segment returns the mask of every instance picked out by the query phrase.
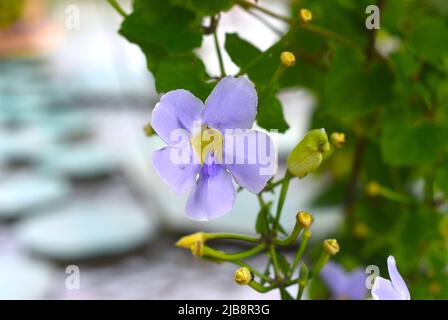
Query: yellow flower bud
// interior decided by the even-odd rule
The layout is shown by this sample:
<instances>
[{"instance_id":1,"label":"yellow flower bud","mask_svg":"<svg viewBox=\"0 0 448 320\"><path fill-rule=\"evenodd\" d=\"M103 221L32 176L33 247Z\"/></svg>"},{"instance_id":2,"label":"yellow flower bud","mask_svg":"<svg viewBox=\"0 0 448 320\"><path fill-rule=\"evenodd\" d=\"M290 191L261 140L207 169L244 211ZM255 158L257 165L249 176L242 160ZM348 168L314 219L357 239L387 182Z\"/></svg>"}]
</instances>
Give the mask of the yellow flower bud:
<instances>
[{"instance_id":1,"label":"yellow flower bud","mask_svg":"<svg viewBox=\"0 0 448 320\"><path fill-rule=\"evenodd\" d=\"M176 246L179 247L187 249L190 249L192 245L198 242L204 243L206 240L205 233L203 232L199 232L189 235L183 237L176 242Z\"/></svg>"},{"instance_id":2,"label":"yellow flower bud","mask_svg":"<svg viewBox=\"0 0 448 320\"><path fill-rule=\"evenodd\" d=\"M203 256L204 246L204 242L198 242L200 241L193 243L190 248L191 251L193 255L197 257L201 257Z\"/></svg>"},{"instance_id":3,"label":"yellow flower bud","mask_svg":"<svg viewBox=\"0 0 448 320\"><path fill-rule=\"evenodd\" d=\"M294 54L293 53L288 51L285 51L281 53L280 58L281 63L286 67L290 67L294 66L296 62L296 58Z\"/></svg>"},{"instance_id":4,"label":"yellow flower bud","mask_svg":"<svg viewBox=\"0 0 448 320\"><path fill-rule=\"evenodd\" d=\"M313 16L311 11L307 9L300 9L299 14L300 19L303 23L307 23L311 21L312 21Z\"/></svg>"},{"instance_id":5,"label":"yellow flower bud","mask_svg":"<svg viewBox=\"0 0 448 320\"><path fill-rule=\"evenodd\" d=\"M316 129L308 132L304 137L288 156L287 161L288 170L294 175L300 178L304 177L311 172L315 171L321 164L325 155L330 151L330 146L327 135L324 129Z\"/></svg>"},{"instance_id":6,"label":"yellow flower bud","mask_svg":"<svg viewBox=\"0 0 448 320\"><path fill-rule=\"evenodd\" d=\"M368 183L365 190L366 190L367 195L371 197L375 197L379 195L381 191L381 187L378 182L374 181L372 181Z\"/></svg>"},{"instance_id":7,"label":"yellow flower bud","mask_svg":"<svg viewBox=\"0 0 448 320\"><path fill-rule=\"evenodd\" d=\"M247 267L244 267L237 269L234 274L234 279L237 284L242 285L246 285L250 283L253 279L252 273L250 271Z\"/></svg>"},{"instance_id":8,"label":"yellow flower bud","mask_svg":"<svg viewBox=\"0 0 448 320\"><path fill-rule=\"evenodd\" d=\"M324 251L330 255L334 256L335 255L339 252L340 248L338 243L336 239L326 239L323 244L323 247Z\"/></svg>"},{"instance_id":9,"label":"yellow flower bud","mask_svg":"<svg viewBox=\"0 0 448 320\"><path fill-rule=\"evenodd\" d=\"M330 139L332 145L336 148L340 148L344 146L345 144L345 134L343 133L335 132L331 134Z\"/></svg>"},{"instance_id":10,"label":"yellow flower bud","mask_svg":"<svg viewBox=\"0 0 448 320\"><path fill-rule=\"evenodd\" d=\"M307 212L305 211L301 211L297 213L296 218L297 222L305 228L309 228L311 225L313 221L313 217Z\"/></svg>"},{"instance_id":11,"label":"yellow flower bud","mask_svg":"<svg viewBox=\"0 0 448 320\"><path fill-rule=\"evenodd\" d=\"M369 234L369 230L366 224L361 222L357 222L359 223L356 223L353 229L353 234L358 238L364 238Z\"/></svg>"}]
</instances>

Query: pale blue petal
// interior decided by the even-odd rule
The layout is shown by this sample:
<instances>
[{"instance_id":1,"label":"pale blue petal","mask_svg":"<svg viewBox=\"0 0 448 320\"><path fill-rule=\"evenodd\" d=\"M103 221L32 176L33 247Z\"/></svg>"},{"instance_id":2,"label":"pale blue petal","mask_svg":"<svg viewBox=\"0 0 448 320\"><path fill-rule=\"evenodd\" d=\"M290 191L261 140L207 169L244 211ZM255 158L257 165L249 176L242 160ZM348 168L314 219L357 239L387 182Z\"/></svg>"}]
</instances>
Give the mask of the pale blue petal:
<instances>
[{"instance_id":1,"label":"pale blue petal","mask_svg":"<svg viewBox=\"0 0 448 320\"><path fill-rule=\"evenodd\" d=\"M389 275L392 283L397 292L401 295L403 300L410 300L410 294L406 284L397 269L395 260L393 256L389 256L387 260L388 270Z\"/></svg>"},{"instance_id":2,"label":"pale blue petal","mask_svg":"<svg viewBox=\"0 0 448 320\"><path fill-rule=\"evenodd\" d=\"M240 130L231 135L225 135L224 140L224 165L230 172L238 184L253 193L259 193L265 186L268 180L275 174L277 167L277 155L271 138L266 134L262 132L251 130Z\"/></svg>"},{"instance_id":3,"label":"pale blue petal","mask_svg":"<svg viewBox=\"0 0 448 320\"><path fill-rule=\"evenodd\" d=\"M373 287L371 292L374 300L403 300L402 296L397 292L393 286L391 281L383 278L379 276L378 275L375 279Z\"/></svg>"},{"instance_id":4,"label":"pale blue petal","mask_svg":"<svg viewBox=\"0 0 448 320\"><path fill-rule=\"evenodd\" d=\"M179 142L172 137L174 130L182 129L190 134L193 129L194 121L200 122L201 120L203 109L203 102L188 91L181 89L171 91L163 95L152 112L151 125L157 134L169 145L173 145ZM178 138L175 134L174 138Z\"/></svg>"},{"instance_id":5,"label":"pale blue petal","mask_svg":"<svg viewBox=\"0 0 448 320\"><path fill-rule=\"evenodd\" d=\"M213 219L223 215L227 213L233 209L236 195L236 192L230 174L220 165L213 164L211 165L204 165L201 171L199 179L195 187L192 191L189 197L186 210L187 215L192 219L201 221Z\"/></svg>"},{"instance_id":6,"label":"pale blue petal","mask_svg":"<svg viewBox=\"0 0 448 320\"><path fill-rule=\"evenodd\" d=\"M244 77L233 78L231 75L222 79L216 86L205 102L204 121L208 126L221 130L228 129L250 129L253 125L256 116L257 108L257 93L252 83Z\"/></svg>"},{"instance_id":7,"label":"pale blue petal","mask_svg":"<svg viewBox=\"0 0 448 320\"><path fill-rule=\"evenodd\" d=\"M190 157L188 161L173 161L173 154L178 154L182 151L180 148L170 147L165 147L153 153L152 163L156 172L160 177L175 193L180 194L184 193L196 184L196 178L201 168L199 164L194 164ZM183 151L185 156L188 152L191 157L193 157L195 153L191 150Z\"/></svg>"}]
</instances>

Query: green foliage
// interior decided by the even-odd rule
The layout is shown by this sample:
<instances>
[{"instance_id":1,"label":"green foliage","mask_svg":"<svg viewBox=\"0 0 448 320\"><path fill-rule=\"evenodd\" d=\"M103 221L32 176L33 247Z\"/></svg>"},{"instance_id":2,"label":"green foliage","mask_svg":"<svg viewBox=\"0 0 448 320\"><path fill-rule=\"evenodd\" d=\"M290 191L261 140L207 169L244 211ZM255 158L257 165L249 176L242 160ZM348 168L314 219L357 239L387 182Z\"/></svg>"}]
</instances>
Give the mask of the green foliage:
<instances>
[{"instance_id":1,"label":"green foliage","mask_svg":"<svg viewBox=\"0 0 448 320\"><path fill-rule=\"evenodd\" d=\"M286 88L307 88L315 96L317 103L311 127L345 132L349 142L342 152L329 159L322 167L332 172L332 181L315 203L321 205L343 204L346 222L340 232L341 244L340 262L363 265L377 264L384 267L387 255L394 255L411 290L411 297L448 297L448 280L444 274L448 260L447 237L438 232L447 208L443 206L448 200L448 138L448 4L442 0L420 1L377 1L381 8L381 28L378 32L365 29L366 8L373 1L363 0L293 0L291 4L291 15L282 19L292 21L287 32L264 52L237 33L226 34L224 49L240 70L239 75L246 75L255 85L259 99L257 122L261 127L285 132L288 128L278 94ZM218 80L208 73L195 51L220 23L215 15L232 9L238 2L234 0L211 1L191 0L134 0L134 10L123 22L120 33L130 41L140 46L147 58L148 68L155 77L156 89L160 93L179 88L188 89L204 100ZM365 195L364 188L373 179L389 190L388 196L372 198ZM286 69L280 66L279 56L282 51L293 51L297 61L293 67ZM313 11L313 21L307 25L299 24L296 18L300 9L305 7ZM256 224L257 232L264 234L273 217L260 214ZM321 282L316 281L310 293L315 297L324 296ZM389 47L392 40L396 45L391 52L376 49ZM283 290L282 294L285 299L291 298Z\"/></svg>"}]
</instances>

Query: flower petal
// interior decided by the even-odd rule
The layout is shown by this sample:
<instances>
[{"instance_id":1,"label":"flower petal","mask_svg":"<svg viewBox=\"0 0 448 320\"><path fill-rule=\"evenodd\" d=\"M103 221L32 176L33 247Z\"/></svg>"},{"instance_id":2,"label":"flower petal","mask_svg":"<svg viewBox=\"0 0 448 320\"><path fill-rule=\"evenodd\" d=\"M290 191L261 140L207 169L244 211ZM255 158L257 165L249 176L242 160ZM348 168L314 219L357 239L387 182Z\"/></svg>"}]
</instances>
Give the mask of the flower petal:
<instances>
[{"instance_id":1,"label":"flower petal","mask_svg":"<svg viewBox=\"0 0 448 320\"><path fill-rule=\"evenodd\" d=\"M257 93L252 83L244 77L233 78L231 75L222 79L216 86L205 102L204 122L211 127L219 130L230 129L250 129L254 122L257 110Z\"/></svg>"},{"instance_id":2,"label":"flower petal","mask_svg":"<svg viewBox=\"0 0 448 320\"><path fill-rule=\"evenodd\" d=\"M237 130L231 135L226 134L224 138L224 164L233 176L239 185L245 188L252 193L259 193L265 187L266 183L275 173L277 169L277 156L272 139L265 133L253 130Z\"/></svg>"},{"instance_id":3,"label":"flower petal","mask_svg":"<svg viewBox=\"0 0 448 320\"><path fill-rule=\"evenodd\" d=\"M347 284L348 280L349 282L348 276L345 271L340 265L333 262L329 261L324 267L319 274L322 280L326 285L331 292L334 298L340 298L347 295L345 291Z\"/></svg>"},{"instance_id":4,"label":"flower petal","mask_svg":"<svg viewBox=\"0 0 448 320\"><path fill-rule=\"evenodd\" d=\"M360 268L352 271L349 276L349 280L347 284L346 290L346 294L350 299L357 300L361 300L365 298L367 293L366 282L367 277L365 271Z\"/></svg>"},{"instance_id":5,"label":"flower petal","mask_svg":"<svg viewBox=\"0 0 448 320\"><path fill-rule=\"evenodd\" d=\"M194 156L194 151L172 147L166 147L154 152L152 160L154 169L160 177L175 193L180 194L184 193L193 186L195 185L197 175L200 171L200 165L190 160L183 161L175 160L179 155L177 154L181 153L183 158L190 156L190 159Z\"/></svg>"},{"instance_id":6,"label":"flower petal","mask_svg":"<svg viewBox=\"0 0 448 320\"><path fill-rule=\"evenodd\" d=\"M181 129L191 133L193 129L193 122L201 120L203 109L203 102L187 90L180 89L171 91L163 95L152 112L151 125L158 135L169 145L173 145L178 142L173 140L173 134L176 130ZM175 135L174 138L178 138Z\"/></svg>"},{"instance_id":7,"label":"flower petal","mask_svg":"<svg viewBox=\"0 0 448 320\"><path fill-rule=\"evenodd\" d=\"M371 292L374 300L403 300L403 299L399 293L397 292L393 286L391 281L383 278L379 276L378 275L375 279L373 287Z\"/></svg>"},{"instance_id":8,"label":"flower petal","mask_svg":"<svg viewBox=\"0 0 448 320\"><path fill-rule=\"evenodd\" d=\"M406 284L397 269L395 260L393 256L389 256L387 260L388 270L389 275L392 283L397 292L401 295L403 300L410 300L410 294Z\"/></svg>"},{"instance_id":9,"label":"flower petal","mask_svg":"<svg viewBox=\"0 0 448 320\"><path fill-rule=\"evenodd\" d=\"M195 220L209 220L220 216L232 210L234 204L236 193L231 177L228 173L222 166L214 164L208 165L207 164L203 166L198 182L196 186L192 191L189 197L186 210L188 216Z\"/></svg>"}]
</instances>

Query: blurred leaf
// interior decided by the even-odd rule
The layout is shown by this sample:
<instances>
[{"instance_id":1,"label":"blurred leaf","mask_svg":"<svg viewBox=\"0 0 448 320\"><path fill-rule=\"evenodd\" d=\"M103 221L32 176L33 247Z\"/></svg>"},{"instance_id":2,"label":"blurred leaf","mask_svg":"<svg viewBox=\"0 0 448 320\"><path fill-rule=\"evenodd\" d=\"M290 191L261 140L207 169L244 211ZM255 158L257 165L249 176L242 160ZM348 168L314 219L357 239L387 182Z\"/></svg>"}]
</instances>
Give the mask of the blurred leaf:
<instances>
[{"instance_id":1,"label":"blurred leaf","mask_svg":"<svg viewBox=\"0 0 448 320\"><path fill-rule=\"evenodd\" d=\"M266 218L267 216L265 212L260 212L257 217L255 228L257 233L261 234L265 234L269 231L268 226L268 222Z\"/></svg>"},{"instance_id":2,"label":"blurred leaf","mask_svg":"<svg viewBox=\"0 0 448 320\"><path fill-rule=\"evenodd\" d=\"M412 51L417 55L422 58L434 63L438 63L440 59L448 54L448 28L445 21L443 19L432 17L428 17L420 20L412 30L409 39L409 45Z\"/></svg>"},{"instance_id":3,"label":"blurred leaf","mask_svg":"<svg viewBox=\"0 0 448 320\"><path fill-rule=\"evenodd\" d=\"M193 10L196 11L202 15L207 16L215 15L221 11L227 11L238 1L234 0L174 0L174 1L187 6Z\"/></svg>"},{"instance_id":4,"label":"blurred leaf","mask_svg":"<svg viewBox=\"0 0 448 320\"><path fill-rule=\"evenodd\" d=\"M432 123L423 123L412 125L406 123L394 121L389 121L384 126L381 138L381 148L384 161L392 165L401 166L408 166L433 163L437 160L441 150L445 141L444 132L440 127Z\"/></svg>"},{"instance_id":5,"label":"blurred leaf","mask_svg":"<svg viewBox=\"0 0 448 320\"><path fill-rule=\"evenodd\" d=\"M279 266L283 274L286 276L289 270L289 264L288 260L282 255L283 254L277 253L277 258Z\"/></svg>"}]
</instances>

